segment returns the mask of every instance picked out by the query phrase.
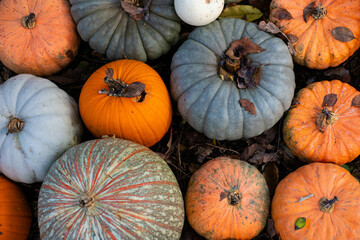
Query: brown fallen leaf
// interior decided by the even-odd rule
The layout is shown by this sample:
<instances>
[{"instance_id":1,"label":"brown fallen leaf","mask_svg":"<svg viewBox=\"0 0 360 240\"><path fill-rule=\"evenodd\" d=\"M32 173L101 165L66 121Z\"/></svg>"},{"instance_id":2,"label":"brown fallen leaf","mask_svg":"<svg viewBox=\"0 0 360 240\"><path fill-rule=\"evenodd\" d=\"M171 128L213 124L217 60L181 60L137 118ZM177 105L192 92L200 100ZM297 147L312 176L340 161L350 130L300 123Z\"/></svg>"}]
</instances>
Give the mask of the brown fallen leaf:
<instances>
[{"instance_id":1,"label":"brown fallen leaf","mask_svg":"<svg viewBox=\"0 0 360 240\"><path fill-rule=\"evenodd\" d=\"M351 108L352 106L359 107L360 107L360 95L358 95L354 97L351 104Z\"/></svg>"},{"instance_id":2,"label":"brown fallen leaf","mask_svg":"<svg viewBox=\"0 0 360 240\"><path fill-rule=\"evenodd\" d=\"M230 193L228 192L221 192L219 201L221 201L229 196Z\"/></svg>"},{"instance_id":3,"label":"brown fallen leaf","mask_svg":"<svg viewBox=\"0 0 360 240\"><path fill-rule=\"evenodd\" d=\"M263 175L266 181L269 188L270 194L270 196L273 196L275 192L276 186L278 185L279 179L279 171L277 166L275 162L273 161L269 162L264 166L263 172Z\"/></svg>"},{"instance_id":4,"label":"brown fallen leaf","mask_svg":"<svg viewBox=\"0 0 360 240\"><path fill-rule=\"evenodd\" d=\"M231 42L230 46L225 53L230 59L241 59L241 57L250 53L257 53L261 52L265 50L255 43L253 43L248 37L244 37L240 39L232 42Z\"/></svg>"},{"instance_id":5,"label":"brown fallen leaf","mask_svg":"<svg viewBox=\"0 0 360 240\"><path fill-rule=\"evenodd\" d=\"M354 39L356 39L353 33L350 29L346 27L340 26L341 27L337 27L333 29L332 29L331 33L333 37L339 41L344 42L348 42Z\"/></svg>"},{"instance_id":6,"label":"brown fallen leaf","mask_svg":"<svg viewBox=\"0 0 360 240\"><path fill-rule=\"evenodd\" d=\"M327 94L324 98L323 100L322 107L333 107L337 101L337 95L332 93L331 94Z\"/></svg>"},{"instance_id":7,"label":"brown fallen leaf","mask_svg":"<svg viewBox=\"0 0 360 240\"><path fill-rule=\"evenodd\" d=\"M241 99L239 100L241 107L242 107L248 112L253 115L256 115L256 108L254 104L255 103L253 103L246 99Z\"/></svg>"},{"instance_id":8,"label":"brown fallen leaf","mask_svg":"<svg viewBox=\"0 0 360 240\"><path fill-rule=\"evenodd\" d=\"M289 40L289 41L291 44L295 43L298 39L298 37L292 34L288 34L287 36Z\"/></svg>"},{"instance_id":9,"label":"brown fallen leaf","mask_svg":"<svg viewBox=\"0 0 360 240\"><path fill-rule=\"evenodd\" d=\"M274 9L272 13L273 17L279 20L289 20L293 19L292 15L291 14L287 9L281 8L277 8L275 9Z\"/></svg>"},{"instance_id":10,"label":"brown fallen leaf","mask_svg":"<svg viewBox=\"0 0 360 240\"><path fill-rule=\"evenodd\" d=\"M245 148L241 153L239 158L245 161L247 161L252 157L256 154L255 153L261 152L265 152L266 150L261 144L257 143L254 143L246 147Z\"/></svg>"},{"instance_id":11,"label":"brown fallen leaf","mask_svg":"<svg viewBox=\"0 0 360 240\"><path fill-rule=\"evenodd\" d=\"M249 159L248 162L257 165L261 165L268 162L272 161L276 161L280 158L279 157L276 153L274 153L256 152L254 156Z\"/></svg>"},{"instance_id":12,"label":"brown fallen leaf","mask_svg":"<svg viewBox=\"0 0 360 240\"><path fill-rule=\"evenodd\" d=\"M311 14L312 12L315 8L314 5L315 7L315 2L316 1L312 2L306 6L303 10L303 18L306 23L307 23L308 18Z\"/></svg>"},{"instance_id":13,"label":"brown fallen leaf","mask_svg":"<svg viewBox=\"0 0 360 240\"><path fill-rule=\"evenodd\" d=\"M126 97L131 98L140 96L145 90L145 84L144 84L140 82L133 82L125 88L124 89L121 95L122 97Z\"/></svg>"}]
</instances>

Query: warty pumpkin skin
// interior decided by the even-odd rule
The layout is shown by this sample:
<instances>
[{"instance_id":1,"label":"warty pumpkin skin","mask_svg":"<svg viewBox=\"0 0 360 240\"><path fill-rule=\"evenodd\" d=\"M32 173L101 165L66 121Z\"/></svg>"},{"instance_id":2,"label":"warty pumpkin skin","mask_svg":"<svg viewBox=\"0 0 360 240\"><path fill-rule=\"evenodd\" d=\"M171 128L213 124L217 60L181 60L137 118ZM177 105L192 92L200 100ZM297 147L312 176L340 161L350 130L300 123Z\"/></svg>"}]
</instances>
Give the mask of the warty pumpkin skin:
<instances>
[{"instance_id":1,"label":"warty pumpkin skin","mask_svg":"<svg viewBox=\"0 0 360 240\"><path fill-rule=\"evenodd\" d=\"M31 225L31 211L28 203L25 196L21 190L16 184L0 174L0 240L26 240L29 234Z\"/></svg>"},{"instance_id":2,"label":"warty pumpkin skin","mask_svg":"<svg viewBox=\"0 0 360 240\"><path fill-rule=\"evenodd\" d=\"M7 67L18 74L23 73L33 74L39 76L50 75L59 71L69 64L77 54L80 40L76 30L76 26L70 14L70 3L66 0L50 0L46 1L36 0L2 0L0 3L0 61Z\"/></svg>"},{"instance_id":3,"label":"warty pumpkin skin","mask_svg":"<svg viewBox=\"0 0 360 240\"><path fill-rule=\"evenodd\" d=\"M196 28L173 56L171 67L171 95L178 102L177 106L182 117L194 128L199 132L204 133L207 137L219 140L236 140L242 138L250 138L256 136L269 129L282 117L284 112L290 107L295 87L295 79L292 59L287 47L282 40L258 29L256 25L239 19L225 18L202 27ZM261 52L248 54L247 58L251 60L251 66L260 66L260 83L253 88L239 89L234 81L224 80L219 76L219 68L226 51L232 42L247 36L254 43L265 49ZM245 98L254 104L256 111L255 115L248 112L239 102Z\"/></svg>"},{"instance_id":4,"label":"warty pumpkin skin","mask_svg":"<svg viewBox=\"0 0 360 240\"><path fill-rule=\"evenodd\" d=\"M272 202L272 208L271 213L276 231L280 234L282 240L298 240L311 239L358 240L360 236L360 206L359 202L360 198L360 183L348 171L341 167L330 163L311 163L300 168L286 176L277 186ZM305 218L305 225L301 228L295 228L295 223L300 218Z\"/></svg>"},{"instance_id":5,"label":"warty pumpkin skin","mask_svg":"<svg viewBox=\"0 0 360 240\"><path fill-rule=\"evenodd\" d=\"M277 0L272 0L270 8L270 20L278 26L290 39L296 52L294 56L294 61L301 65L311 68L320 69L324 69L337 66L349 58L360 46L360 17L360 5L358 0L303 0L299 1Z\"/></svg>"},{"instance_id":6,"label":"warty pumpkin skin","mask_svg":"<svg viewBox=\"0 0 360 240\"><path fill-rule=\"evenodd\" d=\"M149 147L158 142L165 134L168 130L171 123L172 115L172 111L169 93L164 83L158 73L148 65L139 61L133 60L118 60L105 65L92 74L84 85L81 91L79 102L80 113L83 121L88 129L95 137L99 138L104 135L115 136L119 138L127 139ZM138 82L145 84L145 97L132 97L109 96L109 94L99 93L102 89L109 90L109 85L103 81L106 76L106 70L110 68L114 70L113 79L122 81L126 84L130 85L131 83Z\"/></svg>"},{"instance_id":7,"label":"warty pumpkin skin","mask_svg":"<svg viewBox=\"0 0 360 240\"><path fill-rule=\"evenodd\" d=\"M99 53L106 54L107 58L112 60L125 59L133 59L145 62L149 59L155 59L168 52L171 46L175 44L178 40L181 26L180 21L174 10L174 0L134 0L135 5L139 5L139 9L135 7L128 1L118 0L90 0L86 1L80 0L69 0L72 5L71 9L71 13L74 19L77 24L77 28L82 39L88 42L93 49ZM134 15L126 11L126 9L136 8L139 13ZM141 8L150 10L145 12L138 10Z\"/></svg>"},{"instance_id":8,"label":"warty pumpkin skin","mask_svg":"<svg viewBox=\"0 0 360 240\"><path fill-rule=\"evenodd\" d=\"M289 111L284 121L283 132L284 141L289 148L292 154L298 157L302 160L324 162L331 162L342 165L355 159L360 153L360 107L353 105L354 97L360 97L360 92L348 84L337 80L317 82L309 85L305 88L300 90L294 100L293 105ZM337 95L337 100L333 106L324 106L324 97L330 94Z\"/></svg>"},{"instance_id":9,"label":"warty pumpkin skin","mask_svg":"<svg viewBox=\"0 0 360 240\"><path fill-rule=\"evenodd\" d=\"M243 161L233 159L226 157L218 157L206 163L192 175L185 198L186 213L189 223L196 232L207 239L251 239L259 234L266 225L270 206L270 196L267 184L261 173L253 166Z\"/></svg>"},{"instance_id":10,"label":"warty pumpkin skin","mask_svg":"<svg viewBox=\"0 0 360 240\"><path fill-rule=\"evenodd\" d=\"M41 239L90 239L125 239L167 239L171 240L180 238L184 220L184 205L182 195L176 179L168 165L155 153L141 145L122 139L107 138L99 140L93 140L82 143L70 149L56 161L49 171L44 181L39 194L38 208L40 235Z\"/></svg>"},{"instance_id":11,"label":"warty pumpkin skin","mask_svg":"<svg viewBox=\"0 0 360 240\"><path fill-rule=\"evenodd\" d=\"M9 79L0 86L0 172L16 182L31 183L42 181L54 161L69 148L80 142L83 128L78 111L77 102L64 91L59 88L49 80L28 74L20 74Z\"/></svg>"}]
</instances>

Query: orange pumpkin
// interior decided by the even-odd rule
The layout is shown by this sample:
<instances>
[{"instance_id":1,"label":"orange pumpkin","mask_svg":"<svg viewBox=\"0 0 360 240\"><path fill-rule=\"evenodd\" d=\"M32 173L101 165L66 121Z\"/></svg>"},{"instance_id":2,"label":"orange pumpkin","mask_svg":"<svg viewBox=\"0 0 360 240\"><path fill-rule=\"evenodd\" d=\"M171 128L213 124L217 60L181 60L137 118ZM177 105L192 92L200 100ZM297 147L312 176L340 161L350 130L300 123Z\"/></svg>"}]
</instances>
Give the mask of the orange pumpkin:
<instances>
[{"instance_id":1,"label":"orange pumpkin","mask_svg":"<svg viewBox=\"0 0 360 240\"><path fill-rule=\"evenodd\" d=\"M271 213L276 231L280 234L282 240L294 240L313 239L326 240L330 239L343 240L358 240L360 236L360 183L348 171L341 167L330 163L311 163L298 169L284 178L277 186L273 200Z\"/></svg>"},{"instance_id":2,"label":"orange pumpkin","mask_svg":"<svg viewBox=\"0 0 360 240\"><path fill-rule=\"evenodd\" d=\"M80 95L79 104L79 108L82 119L86 126L93 135L98 138L104 135L115 136L119 138L130 140L149 147L158 142L165 134L169 128L172 117L172 111L170 97L165 85L158 73L149 66L142 62L134 60L118 60L105 65L92 74L83 87Z\"/></svg>"},{"instance_id":3,"label":"orange pumpkin","mask_svg":"<svg viewBox=\"0 0 360 240\"><path fill-rule=\"evenodd\" d=\"M7 67L18 74L23 73L28 73L40 76L46 75L50 75L59 71L70 63L77 53L80 42L80 39L76 31L76 26L70 14L70 6L68 0L50 0L46 1L34 0L2 0L0 3L0 61Z\"/></svg>"},{"instance_id":4,"label":"orange pumpkin","mask_svg":"<svg viewBox=\"0 0 360 240\"><path fill-rule=\"evenodd\" d=\"M20 188L13 182L6 178L2 175L0 175L0 240L26 240L30 231L31 223L31 213L30 208L26 199Z\"/></svg>"},{"instance_id":5,"label":"orange pumpkin","mask_svg":"<svg viewBox=\"0 0 360 240\"><path fill-rule=\"evenodd\" d=\"M243 161L224 157L218 157L206 163L192 175L185 198L186 213L189 223L196 232L207 239L250 239L258 235L266 225L269 211L270 201L269 191L265 180L261 173L253 166Z\"/></svg>"},{"instance_id":6,"label":"orange pumpkin","mask_svg":"<svg viewBox=\"0 0 360 240\"><path fill-rule=\"evenodd\" d=\"M354 160L360 153L360 92L348 84L337 80L332 80L313 83L305 88L300 90L293 101L293 104L288 113L284 121L283 132L284 141L289 148L292 154L298 157L302 160L324 162L332 162L341 165Z\"/></svg>"},{"instance_id":7,"label":"orange pumpkin","mask_svg":"<svg viewBox=\"0 0 360 240\"><path fill-rule=\"evenodd\" d=\"M270 20L278 26L289 38L295 49L296 53L294 60L299 64L310 68L321 69L338 66L351 56L360 46L360 13L360 7L359 0L303 0L299 1L279 0L272 0L270 10Z\"/></svg>"}]
</instances>

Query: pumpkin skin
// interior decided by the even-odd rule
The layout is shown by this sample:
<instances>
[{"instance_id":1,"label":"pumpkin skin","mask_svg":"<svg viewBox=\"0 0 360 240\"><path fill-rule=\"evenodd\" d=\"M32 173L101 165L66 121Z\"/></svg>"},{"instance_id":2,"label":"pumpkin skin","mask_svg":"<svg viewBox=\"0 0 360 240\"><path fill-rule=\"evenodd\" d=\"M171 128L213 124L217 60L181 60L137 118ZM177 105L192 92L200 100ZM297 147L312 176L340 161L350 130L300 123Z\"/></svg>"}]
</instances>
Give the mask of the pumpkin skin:
<instances>
[{"instance_id":1,"label":"pumpkin skin","mask_svg":"<svg viewBox=\"0 0 360 240\"><path fill-rule=\"evenodd\" d=\"M89 43L92 48L99 53L106 54L107 58L114 60L126 58L133 59L145 62L149 59L155 59L168 52L171 46L175 44L179 39L180 27L180 20L176 14L174 9L173 0L152 0L149 11L148 19L146 21L146 16L136 20L127 13L122 6L120 0L92 0L88 1L78 0L69 0L72 5L71 9L71 13L77 25L78 32L83 40ZM149 0L140 1L141 8L148 4Z\"/></svg>"},{"instance_id":2,"label":"pumpkin skin","mask_svg":"<svg viewBox=\"0 0 360 240\"><path fill-rule=\"evenodd\" d=\"M114 136L133 141L149 147L155 144L163 137L170 127L172 116L172 111L170 97L165 85L158 73L149 66L139 61L133 60L118 60L105 65L92 74L82 88L79 101L79 105L81 117L87 128L95 137L99 138L104 135ZM145 84L145 98L141 103L137 97L131 98L114 96L110 96L106 94L100 94L98 90L105 89L109 89L109 87L104 81L108 67L114 69L114 79L119 79L129 85L134 82L140 82Z\"/></svg>"},{"instance_id":3,"label":"pumpkin skin","mask_svg":"<svg viewBox=\"0 0 360 240\"><path fill-rule=\"evenodd\" d=\"M352 105L353 98L360 95L357 90L348 84L337 80L317 82L309 85L305 88L300 90L294 100L294 104L289 111L284 121L283 132L284 141L289 148L292 154L298 157L302 160L324 162L330 162L342 165L355 159L360 153L360 108ZM320 129L317 123L322 111L324 110L323 103L323 98L329 94L337 94L337 101L333 107L326 107L327 111L335 113L335 122L326 125L324 129Z\"/></svg>"},{"instance_id":4,"label":"pumpkin skin","mask_svg":"<svg viewBox=\"0 0 360 240\"><path fill-rule=\"evenodd\" d=\"M270 201L270 196L267 184L261 173L253 166L243 161L233 159L226 157L218 157L206 163L192 175L185 198L186 213L189 223L196 232L207 239L250 239L258 235L266 225L269 211ZM239 202L235 199L240 196Z\"/></svg>"},{"instance_id":5,"label":"pumpkin skin","mask_svg":"<svg viewBox=\"0 0 360 240\"><path fill-rule=\"evenodd\" d=\"M39 225L41 239L179 239L181 234L184 220L184 205L182 195L175 177L165 161L152 151L145 147L123 139L108 138L99 140L92 140L78 145L70 149L51 167L40 190L38 203Z\"/></svg>"},{"instance_id":6,"label":"pumpkin skin","mask_svg":"<svg viewBox=\"0 0 360 240\"><path fill-rule=\"evenodd\" d=\"M358 224L360 220L360 207L359 203L360 195L360 184L348 171L341 167L330 163L311 163L300 168L286 176L277 186L273 200L271 213L276 231L280 234L282 240L325 239L347 240L352 239L359 239L360 233L360 228ZM338 199L333 204L333 209L329 208L324 208L325 212L321 210L319 203L323 197L329 200L336 198ZM300 216L306 218L305 227L295 230L295 223Z\"/></svg>"},{"instance_id":7,"label":"pumpkin skin","mask_svg":"<svg viewBox=\"0 0 360 240\"><path fill-rule=\"evenodd\" d=\"M249 138L259 135L273 126L290 106L294 94L295 84L292 59L286 46L282 40L264 32L258 29L256 25L239 19L225 18L203 27L197 27L180 47L173 57L171 67L172 71L170 84L172 97L178 102L178 109L182 117L194 128L199 132L204 133L207 137L219 140L236 140L242 138ZM238 89L235 83L231 81L222 80L218 74L219 70L219 60L224 56L224 52L234 40L240 39L242 37L247 37L253 42L265 49L265 51L248 55L248 59L252 60L252 64L261 65L261 75L260 84L254 88ZM254 103L257 111L256 115L251 114L238 104L241 99L247 99Z\"/></svg>"},{"instance_id":8,"label":"pumpkin skin","mask_svg":"<svg viewBox=\"0 0 360 240\"><path fill-rule=\"evenodd\" d=\"M272 0L270 8L270 20L278 26L289 37L297 54L293 56L295 62L306 67L317 69L324 69L337 66L347 60L360 46L360 20L358 17L360 14L360 5L358 0L350 0L346 1L338 0L304 0L300 1L276 0ZM314 1L314 7L326 9L326 13L321 19L315 14L310 14L305 23L304 17L304 9ZM350 32L343 35L353 34L354 39L350 38L345 41L341 41L336 39L332 32L336 27L346 27ZM287 15L283 13L287 11Z\"/></svg>"},{"instance_id":9,"label":"pumpkin skin","mask_svg":"<svg viewBox=\"0 0 360 240\"><path fill-rule=\"evenodd\" d=\"M19 187L13 182L8 179L2 175L0 175L0 231L1 233L0 238L3 240L26 240L29 234L31 225L31 211L25 196Z\"/></svg>"},{"instance_id":10,"label":"pumpkin skin","mask_svg":"<svg viewBox=\"0 0 360 240\"><path fill-rule=\"evenodd\" d=\"M4 83L0 87L0 172L16 182L31 183L42 181L54 161L69 148L79 143L82 132L82 125L78 110L77 103L66 93L49 80L28 74L20 74L9 79Z\"/></svg>"},{"instance_id":11,"label":"pumpkin skin","mask_svg":"<svg viewBox=\"0 0 360 240\"><path fill-rule=\"evenodd\" d=\"M39 76L50 75L59 71L68 65L73 59L77 55L80 39L76 31L76 26L70 14L70 3L66 0L51 0L47 1L33 0L19 0L15 1L9 0L2 0L0 3L0 61L7 67L18 74L23 73L33 74ZM23 26L32 26L30 21L28 25L22 25L22 20L25 16L29 16L31 13L35 14L35 25L32 29Z\"/></svg>"}]
</instances>

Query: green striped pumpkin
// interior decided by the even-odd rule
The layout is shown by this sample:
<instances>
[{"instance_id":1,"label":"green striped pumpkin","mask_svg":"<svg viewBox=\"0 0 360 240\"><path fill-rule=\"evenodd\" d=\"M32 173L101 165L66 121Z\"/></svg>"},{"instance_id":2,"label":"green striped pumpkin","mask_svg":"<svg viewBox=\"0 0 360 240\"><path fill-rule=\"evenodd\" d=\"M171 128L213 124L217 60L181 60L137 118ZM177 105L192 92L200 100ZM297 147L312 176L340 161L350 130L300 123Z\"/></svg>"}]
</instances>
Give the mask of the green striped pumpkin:
<instances>
[{"instance_id":1,"label":"green striped pumpkin","mask_svg":"<svg viewBox=\"0 0 360 240\"><path fill-rule=\"evenodd\" d=\"M166 163L156 154L144 146L126 140L111 138L97 140L91 140L73 147L63 154L61 158L56 161L49 171L44 181L39 194L38 208L39 224L41 239L179 239L181 234L184 220L184 205L182 195L175 177Z\"/></svg>"}]
</instances>

